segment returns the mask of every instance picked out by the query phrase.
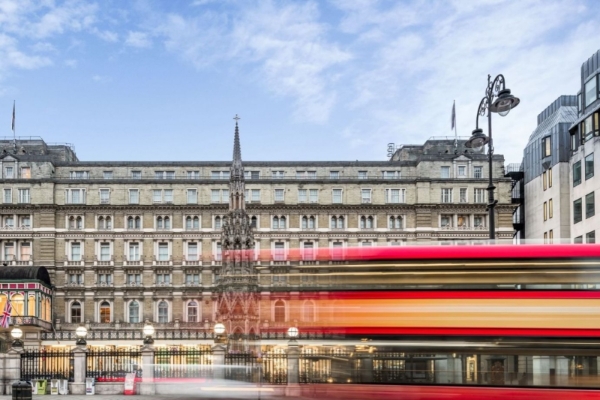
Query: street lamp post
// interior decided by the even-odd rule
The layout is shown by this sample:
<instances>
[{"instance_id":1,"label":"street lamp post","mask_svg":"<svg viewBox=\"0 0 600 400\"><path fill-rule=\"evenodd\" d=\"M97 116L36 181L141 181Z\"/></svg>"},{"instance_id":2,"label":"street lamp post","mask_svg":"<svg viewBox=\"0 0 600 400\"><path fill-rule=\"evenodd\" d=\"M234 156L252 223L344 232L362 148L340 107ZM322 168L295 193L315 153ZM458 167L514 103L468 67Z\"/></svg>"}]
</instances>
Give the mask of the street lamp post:
<instances>
[{"instance_id":1,"label":"street lamp post","mask_svg":"<svg viewBox=\"0 0 600 400\"><path fill-rule=\"evenodd\" d=\"M144 341L144 345L152 345L154 342L153 336L155 332L155 328L153 326L150 322L146 322L143 328Z\"/></svg>"},{"instance_id":2,"label":"street lamp post","mask_svg":"<svg viewBox=\"0 0 600 400\"><path fill-rule=\"evenodd\" d=\"M506 89L504 76L500 73L492 82L491 75L488 75L488 84L486 88L485 95L480 102L477 113L476 122L476 128L473 132L471 138L466 142L465 147L479 151L483 148L485 144L488 144L488 160L489 164L488 171L489 183L487 188L488 194L488 200L487 209L489 213L489 235L491 240L495 240L495 218L494 209L497 202L494 198L494 190L492 169L493 167L493 157L492 122L492 113L497 113L501 116L506 116L512 108L516 107L520 102L519 98L512 96L510 89ZM488 120L488 135L487 137L479 127L479 116L484 116L487 114Z\"/></svg>"},{"instance_id":3,"label":"street lamp post","mask_svg":"<svg viewBox=\"0 0 600 400\"><path fill-rule=\"evenodd\" d=\"M88 332L87 331L86 327L82 326L80 326L76 329L75 333L77 337L76 345L80 345L83 346L87 345L86 338Z\"/></svg>"},{"instance_id":4,"label":"street lamp post","mask_svg":"<svg viewBox=\"0 0 600 400\"><path fill-rule=\"evenodd\" d=\"M297 341L296 340L299 335L299 331L297 327L291 327L287 330L287 334L289 338L289 341L293 343Z\"/></svg>"},{"instance_id":5,"label":"street lamp post","mask_svg":"<svg viewBox=\"0 0 600 400\"><path fill-rule=\"evenodd\" d=\"M215 343L225 343L225 339L223 335L225 332L225 325L221 323L218 323L214 325L215 341Z\"/></svg>"}]
</instances>

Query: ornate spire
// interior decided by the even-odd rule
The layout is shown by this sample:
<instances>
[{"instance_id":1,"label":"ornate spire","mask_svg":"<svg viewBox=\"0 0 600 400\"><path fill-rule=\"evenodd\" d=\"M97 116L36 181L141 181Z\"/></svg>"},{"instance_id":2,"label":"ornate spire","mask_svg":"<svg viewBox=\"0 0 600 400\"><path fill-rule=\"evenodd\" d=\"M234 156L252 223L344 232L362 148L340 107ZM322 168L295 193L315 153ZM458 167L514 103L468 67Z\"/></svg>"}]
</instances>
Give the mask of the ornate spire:
<instances>
[{"instance_id":1,"label":"ornate spire","mask_svg":"<svg viewBox=\"0 0 600 400\"><path fill-rule=\"evenodd\" d=\"M230 210L245 209L245 198L244 200L245 193L244 170L241 157L241 148L239 134L238 120L240 119L237 114L234 118L236 122L235 128L233 158L230 170Z\"/></svg>"},{"instance_id":2,"label":"ornate spire","mask_svg":"<svg viewBox=\"0 0 600 400\"><path fill-rule=\"evenodd\" d=\"M239 177L243 180L244 176L244 172L242 163L241 152L241 148L239 134L238 120L240 119L236 113L234 120L236 120L235 127L234 141L233 158L233 162L232 162L230 179L232 180L235 178Z\"/></svg>"}]
</instances>

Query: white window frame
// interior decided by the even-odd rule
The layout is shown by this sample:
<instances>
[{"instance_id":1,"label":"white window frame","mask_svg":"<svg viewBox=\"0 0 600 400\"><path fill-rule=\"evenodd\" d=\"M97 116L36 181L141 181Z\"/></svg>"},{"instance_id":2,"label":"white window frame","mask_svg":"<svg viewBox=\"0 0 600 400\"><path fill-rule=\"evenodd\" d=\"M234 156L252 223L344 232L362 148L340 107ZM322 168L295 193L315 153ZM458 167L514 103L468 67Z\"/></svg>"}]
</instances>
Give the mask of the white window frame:
<instances>
[{"instance_id":1,"label":"white window frame","mask_svg":"<svg viewBox=\"0 0 600 400\"><path fill-rule=\"evenodd\" d=\"M443 179L448 179L451 177L450 172L450 166L441 166L440 169L440 177ZM447 172L446 174L443 172ZM445 176L446 175L448 176Z\"/></svg>"},{"instance_id":2,"label":"white window frame","mask_svg":"<svg viewBox=\"0 0 600 400\"><path fill-rule=\"evenodd\" d=\"M332 188L332 204L343 204L343 198L344 192L343 188ZM336 194L335 196L336 191L339 191L340 196L339 201L335 201L336 199Z\"/></svg>"},{"instance_id":3,"label":"white window frame","mask_svg":"<svg viewBox=\"0 0 600 400\"><path fill-rule=\"evenodd\" d=\"M155 302L155 320L159 323L167 323L172 320L171 319L171 306L170 302L166 299L160 299ZM165 302L167 305L167 320L165 321L160 321L160 319L159 306L161 302Z\"/></svg>"},{"instance_id":4,"label":"white window frame","mask_svg":"<svg viewBox=\"0 0 600 400\"><path fill-rule=\"evenodd\" d=\"M308 189L298 189L298 203L307 203L308 201Z\"/></svg>"},{"instance_id":5,"label":"white window frame","mask_svg":"<svg viewBox=\"0 0 600 400\"><path fill-rule=\"evenodd\" d=\"M468 188L461 187L463 188L459 188L459 202L462 203L468 203ZM464 191L464 195L463 197L463 193Z\"/></svg>"},{"instance_id":6,"label":"white window frame","mask_svg":"<svg viewBox=\"0 0 600 400\"><path fill-rule=\"evenodd\" d=\"M467 165L457 165L457 177L460 178L466 178L467 176ZM461 172L461 168L462 170L462 175Z\"/></svg>"},{"instance_id":7,"label":"white window frame","mask_svg":"<svg viewBox=\"0 0 600 400\"><path fill-rule=\"evenodd\" d=\"M445 204L452 203L453 203L453 188L441 188L441 203L447 203Z\"/></svg>"},{"instance_id":8,"label":"white window frame","mask_svg":"<svg viewBox=\"0 0 600 400\"><path fill-rule=\"evenodd\" d=\"M3 191L3 204L12 204L13 202L13 192L12 188L4 188ZM5 201L8 199L10 201ZM9 193L8 195L7 197L7 193Z\"/></svg>"},{"instance_id":9,"label":"white window frame","mask_svg":"<svg viewBox=\"0 0 600 400\"><path fill-rule=\"evenodd\" d=\"M391 204L401 204L406 202L406 189L404 188L387 188L385 189L386 197L386 203ZM393 191L396 191L394 190L398 190L398 202L394 202L393 199Z\"/></svg>"},{"instance_id":10,"label":"white window frame","mask_svg":"<svg viewBox=\"0 0 600 400\"><path fill-rule=\"evenodd\" d=\"M128 204L140 204L140 189L128 189ZM137 200L136 202L132 201L132 194L135 193L137 194Z\"/></svg>"},{"instance_id":11,"label":"white window frame","mask_svg":"<svg viewBox=\"0 0 600 400\"><path fill-rule=\"evenodd\" d=\"M100 204L110 204L110 197L111 192L110 188L99 188L99 200ZM103 193L108 193L108 195L106 199L104 201L103 197Z\"/></svg>"},{"instance_id":12,"label":"white window frame","mask_svg":"<svg viewBox=\"0 0 600 400\"><path fill-rule=\"evenodd\" d=\"M276 203L281 203L285 202L285 189L283 188L274 188L273 196L275 204ZM277 197L278 192L281 192L281 199L278 199L278 195Z\"/></svg>"},{"instance_id":13,"label":"white window frame","mask_svg":"<svg viewBox=\"0 0 600 400\"><path fill-rule=\"evenodd\" d=\"M186 192L186 198L187 204L197 204L198 202L198 190L195 188L188 188Z\"/></svg>"}]
</instances>

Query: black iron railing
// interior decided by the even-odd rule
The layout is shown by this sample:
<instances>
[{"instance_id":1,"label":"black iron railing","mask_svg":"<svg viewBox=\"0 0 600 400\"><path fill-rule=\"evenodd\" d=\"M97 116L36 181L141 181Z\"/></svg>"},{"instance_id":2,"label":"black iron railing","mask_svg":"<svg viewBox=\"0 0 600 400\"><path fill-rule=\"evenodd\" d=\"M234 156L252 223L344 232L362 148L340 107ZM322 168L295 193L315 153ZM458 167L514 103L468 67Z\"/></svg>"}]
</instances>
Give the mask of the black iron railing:
<instances>
[{"instance_id":1,"label":"black iron railing","mask_svg":"<svg viewBox=\"0 0 600 400\"><path fill-rule=\"evenodd\" d=\"M136 373L137 378L142 376L142 359L141 350L137 349L129 350L102 350L90 349L87 354L86 371L86 377L95 378L97 382L110 381L124 381L126 373Z\"/></svg>"},{"instance_id":2,"label":"black iron railing","mask_svg":"<svg viewBox=\"0 0 600 400\"><path fill-rule=\"evenodd\" d=\"M42 349L40 350L25 350L21 355L21 380L28 381L36 379L66 379L73 382L74 361L73 354L67 349L48 350Z\"/></svg>"},{"instance_id":3,"label":"black iron railing","mask_svg":"<svg viewBox=\"0 0 600 400\"><path fill-rule=\"evenodd\" d=\"M179 378L212 378L213 374L212 363L212 354L210 348L176 348L159 348L155 350L154 357L154 375L156 379Z\"/></svg>"},{"instance_id":4,"label":"black iron railing","mask_svg":"<svg viewBox=\"0 0 600 400\"><path fill-rule=\"evenodd\" d=\"M225 379L247 382L255 382L259 380L257 374L257 358L255 354L250 352L243 352L241 353L227 353L225 356L225 372L224 370Z\"/></svg>"},{"instance_id":5,"label":"black iron railing","mask_svg":"<svg viewBox=\"0 0 600 400\"><path fill-rule=\"evenodd\" d=\"M265 353L262 357L261 374L262 372L262 383L271 384L275 385L280 384L285 385L288 381L288 358L286 353Z\"/></svg>"}]
</instances>

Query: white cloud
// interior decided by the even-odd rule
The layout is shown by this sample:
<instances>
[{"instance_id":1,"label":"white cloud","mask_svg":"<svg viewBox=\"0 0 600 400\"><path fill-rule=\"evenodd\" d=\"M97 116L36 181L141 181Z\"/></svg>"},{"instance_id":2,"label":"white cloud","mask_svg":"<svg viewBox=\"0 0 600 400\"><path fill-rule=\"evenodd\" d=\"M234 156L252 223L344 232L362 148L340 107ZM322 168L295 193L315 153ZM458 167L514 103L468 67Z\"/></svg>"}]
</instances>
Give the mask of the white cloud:
<instances>
[{"instance_id":1,"label":"white cloud","mask_svg":"<svg viewBox=\"0 0 600 400\"><path fill-rule=\"evenodd\" d=\"M336 102L337 92L334 85L339 73L337 68L351 59L351 54L327 38L328 26L318 21L320 17L317 5L311 2L281 4L268 1L247 3L248 7L233 11L231 15L221 14L210 10L193 17L172 14L167 16L156 32L165 38L166 48L179 54L199 68L223 61L240 68L250 68L250 79L263 85L277 95L293 99L297 118L320 123L327 120Z\"/></svg>"},{"instance_id":2,"label":"white cloud","mask_svg":"<svg viewBox=\"0 0 600 400\"><path fill-rule=\"evenodd\" d=\"M104 41L112 43L117 42L119 37L117 33L112 31L106 30L101 30L97 28L92 28L91 32Z\"/></svg>"},{"instance_id":3,"label":"white cloud","mask_svg":"<svg viewBox=\"0 0 600 400\"><path fill-rule=\"evenodd\" d=\"M136 31L129 31L129 32L125 41L125 44L132 47L141 48L148 48L152 46L152 43L147 33Z\"/></svg>"},{"instance_id":4,"label":"white cloud","mask_svg":"<svg viewBox=\"0 0 600 400\"><path fill-rule=\"evenodd\" d=\"M69 59L64 61L65 66L69 67L70 68L76 68L78 64L78 61L73 59Z\"/></svg>"},{"instance_id":5,"label":"white cloud","mask_svg":"<svg viewBox=\"0 0 600 400\"><path fill-rule=\"evenodd\" d=\"M111 81L113 79L108 76L97 75L93 75L92 78L93 81L99 83L107 83Z\"/></svg>"}]
</instances>

